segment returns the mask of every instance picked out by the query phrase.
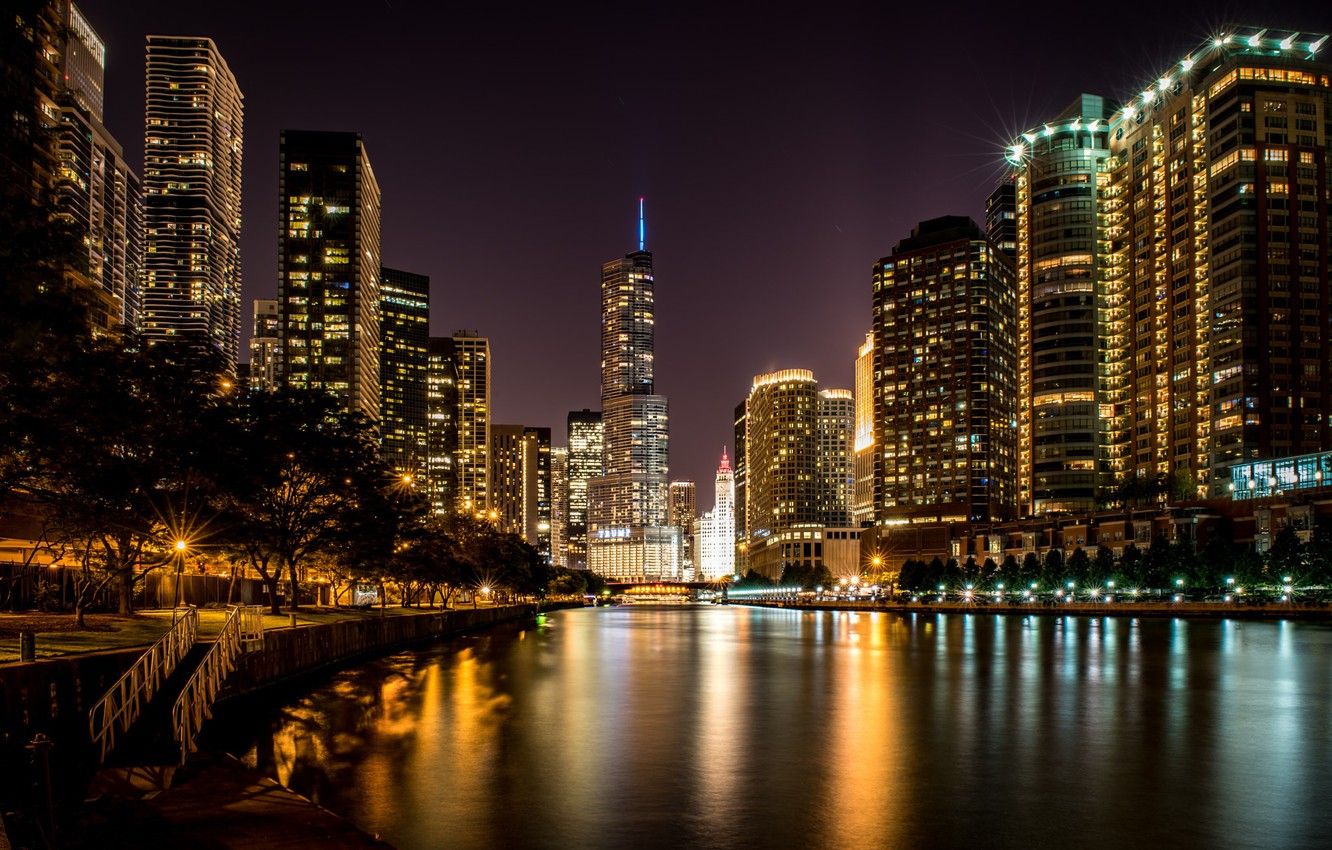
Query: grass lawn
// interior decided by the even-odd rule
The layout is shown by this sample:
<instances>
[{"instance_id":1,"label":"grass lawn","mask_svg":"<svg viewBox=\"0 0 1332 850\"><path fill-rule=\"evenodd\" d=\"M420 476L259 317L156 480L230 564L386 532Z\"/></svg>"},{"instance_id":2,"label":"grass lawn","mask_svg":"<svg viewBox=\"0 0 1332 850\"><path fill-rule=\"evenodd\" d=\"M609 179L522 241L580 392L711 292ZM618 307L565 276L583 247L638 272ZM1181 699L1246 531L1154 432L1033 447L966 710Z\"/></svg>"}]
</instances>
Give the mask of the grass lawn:
<instances>
[{"instance_id":1,"label":"grass lawn","mask_svg":"<svg viewBox=\"0 0 1332 850\"><path fill-rule=\"evenodd\" d=\"M90 614L85 617L87 628L78 630L72 614L30 612L16 614L0 613L0 664L19 661L19 631L35 631L37 659L95 651L150 645L169 629L172 615L170 609L143 610L131 617L106 614ZM311 607L297 612L297 627L309 625L382 616L379 608L360 610ZM229 613L224 609L203 608L199 610L199 638L206 641L215 638ZM290 627L290 615L286 612L278 616L265 614L264 621L265 630ZM406 609L393 604L383 609L383 617L430 613L432 609Z\"/></svg>"}]
</instances>

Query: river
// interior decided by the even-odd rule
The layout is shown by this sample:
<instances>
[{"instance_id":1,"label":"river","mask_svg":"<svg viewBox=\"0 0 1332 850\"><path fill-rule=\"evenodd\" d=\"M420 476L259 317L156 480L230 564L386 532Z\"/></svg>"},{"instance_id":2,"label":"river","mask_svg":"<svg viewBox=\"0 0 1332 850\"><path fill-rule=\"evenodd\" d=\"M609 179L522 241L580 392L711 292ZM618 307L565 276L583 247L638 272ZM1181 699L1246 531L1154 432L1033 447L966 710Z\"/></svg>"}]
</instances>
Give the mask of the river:
<instances>
[{"instance_id":1,"label":"river","mask_svg":"<svg viewBox=\"0 0 1332 850\"><path fill-rule=\"evenodd\" d=\"M572 610L374 661L229 716L219 746L400 848L914 847L1011 846L1332 847L1332 628L1312 624L788 611L717 605Z\"/></svg>"}]
</instances>

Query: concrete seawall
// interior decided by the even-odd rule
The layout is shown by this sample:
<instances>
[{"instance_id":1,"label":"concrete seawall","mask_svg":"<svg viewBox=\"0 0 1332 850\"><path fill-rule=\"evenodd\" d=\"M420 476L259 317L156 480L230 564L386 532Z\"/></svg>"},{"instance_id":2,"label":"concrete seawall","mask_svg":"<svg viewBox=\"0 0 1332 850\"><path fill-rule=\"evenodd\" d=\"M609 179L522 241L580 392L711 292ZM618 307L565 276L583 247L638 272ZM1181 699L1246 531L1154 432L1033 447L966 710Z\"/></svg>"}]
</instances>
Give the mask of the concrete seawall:
<instances>
[{"instance_id":1,"label":"concrete seawall","mask_svg":"<svg viewBox=\"0 0 1332 850\"><path fill-rule=\"evenodd\" d=\"M269 630L262 651L244 654L220 694L223 700L261 689L280 680L353 662L358 658L449 635L536 616L537 605L529 603L504 607L434 611ZM145 650L146 646L74 655L0 667L0 766L27 762L25 747L40 733L53 742L52 757L66 765L93 758L88 732L88 710ZM5 796L7 780L0 775L0 799Z\"/></svg>"},{"instance_id":2,"label":"concrete seawall","mask_svg":"<svg viewBox=\"0 0 1332 850\"><path fill-rule=\"evenodd\" d=\"M462 609L356 620L267 631L262 651L247 653L237 659L237 668L228 678L218 699L227 699L244 695L290 678L344 665L356 659L451 635L535 617L538 608L534 603L493 608Z\"/></svg>"}]
</instances>

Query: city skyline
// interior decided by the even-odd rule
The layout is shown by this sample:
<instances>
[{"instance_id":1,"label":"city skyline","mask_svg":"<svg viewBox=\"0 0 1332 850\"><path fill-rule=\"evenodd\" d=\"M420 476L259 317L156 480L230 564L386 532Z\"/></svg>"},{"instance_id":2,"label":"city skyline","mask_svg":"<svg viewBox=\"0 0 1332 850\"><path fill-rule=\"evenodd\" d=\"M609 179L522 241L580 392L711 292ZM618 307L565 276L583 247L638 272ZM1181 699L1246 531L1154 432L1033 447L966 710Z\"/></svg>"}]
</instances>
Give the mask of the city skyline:
<instances>
[{"instance_id":1,"label":"city skyline","mask_svg":"<svg viewBox=\"0 0 1332 850\"><path fill-rule=\"evenodd\" d=\"M786 365L804 366L840 385L851 385L849 362L866 329L869 269L913 223L935 215L962 214L981 220L1006 142L1085 91L1125 96L1230 19L1318 29L1322 20L1314 3L1229 15L1201 6L1163 11L1150 29L1082 32L1075 22L1019 21L985 10L959 35L940 13L912 12L900 20L904 30L1009 42L1009 50L958 63L930 38L909 39L889 51L868 49L890 11L863 10L813 30L816 41L796 39L789 23L766 22L749 35L739 14L721 14L711 36L692 35L692 19L660 13L643 34L653 47L683 40L685 62L660 50L651 70L623 75L613 72L625 56L575 48L596 43L630 13L526 19L510 31L484 11L470 11L473 44L432 45L442 28L403 22L435 13L403 8L367 11L360 38L372 45L402 39L407 68L360 78L362 66L321 70L318 84L304 82L303 51L279 49L298 32L312 44L338 24L321 21L304 5L263 10L270 24L256 30L244 5L225 13L152 2L127 8L95 0L80 7L107 44L106 121L135 169L141 161L144 35L187 32L213 38L247 94L243 251L244 305L276 292L276 133L283 127L359 131L374 154L385 196L384 264L430 275L434 292L433 336L472 326L493 339L497 420L558 426L568 410L596 406L595 279L587 270L636 237L631 204L645 194L652 209L652 238L672 285L659 304L663 333L658 371L677 426L671 477L710 480L717 443L729 440L732 425L690 377L708 369L729 396L744 392L752 375ZM441 85L439 106L425 121L449 137L438 157L400 123L400 106ZM568 327L562 367L531 368L543 327ZM549 130L549 148L518 142L512 126L531 109ZM516 252L543 272L515 283L493 259ZM540 105L554 87L574 92L563 115ZM725 41L754 62L709 60ZM772 39L802 44L794 55L773 58L767 47ZM596 116L647 132L603 134ZM808 319L827 334L771 332ZM516 42L499 59L483 55L501 35ZM745 304L748 326L732 334L727 316ZM753 305L745 300L762 286L786 295ZM557 25L567 48L552 56L549 27ZM472 66L465 85L448 82L447 71ZM499 284L518 286L521 298L494 298ZM715 121L724 122L695 138L688 134ZM885 110L884 92L900 98Z\"/></svg>"}]
</instances>

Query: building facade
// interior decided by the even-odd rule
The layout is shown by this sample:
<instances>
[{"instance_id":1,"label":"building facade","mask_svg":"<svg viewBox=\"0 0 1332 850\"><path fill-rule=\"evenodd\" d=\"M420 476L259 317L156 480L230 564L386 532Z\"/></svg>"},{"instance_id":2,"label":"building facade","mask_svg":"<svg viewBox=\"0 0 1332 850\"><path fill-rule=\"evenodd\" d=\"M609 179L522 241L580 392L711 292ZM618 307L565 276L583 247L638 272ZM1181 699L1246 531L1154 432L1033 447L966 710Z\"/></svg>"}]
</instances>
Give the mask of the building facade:
<instances>
[{"instance_id":1,"label":"building facade","mask_svg":"<svg viewBox=\"0 0 1332 850\"><path fill-rule=\"evenodd\" d=\"M820 389L819 394L817 429L817 479L820 485L819 498L819 513L829 525L847 526L851 524L855 490L854 451L855 399L852 391L844 389Z\"/></svg>"},{"instance_id":2,"label":"building facade","mask_svg":"<svg viewBox=\"0 0 1332 850\"><path fill-rule=\"evenodd\" d=\"M533 511L526 517L525 528L526 539L538 552L547 563L553 563L552 535L553 521L553 496L551 428L529 426L524 428L524 438L530 447L525 457L530 457L534 466L530 474L533 490Z\"/></svg>"},{"instance_id":3,"label":"building facade","mask_svg":"<svg viewBox=\"0 0 1332 850\"><path fill-rule=\"evenodd\" d=\"M457 429L457 446L454 457L454 471L457 483L457 510L464 513L484 513L491 508L490 488L491 354L488 339L478 335L476 331L458 330L452 339L457 380L456 387L458 400Z\"/></svg>"},{"instance_id":4,"label":"building facade","mask_svg":"<svg viewBox=\"0 0 1332 850\"><path fill-rule=\"evenodd\" d=\"M524 426L495 423L490 426L490 507L482 516L489 518L501 532L520 536L529 541L530 523L534 524L536 511L535 442L526 439Z\"/></svg>"},{"instance_id":5,"label":"building facade","mask_svg":"<svg viewBox=\"0 0 1332 850\"><path fill-rule=\"evenodd\" d=\"M566 562L573 569L587 569L587 529L588 495L590 482L602 475L603 431L600 411L584 410L569 412L567 417L568 489L566 516Z\"/></svg>"},{"instance_id":6,"label":"building facade","mask_svg":"<svg viewBox=\"0 0 1332 850\"><path fill-rule=\"evenodd\" d=\"M567 514L568 508L568 447L553 446L550 455L551 502L550 541L551 565L557 567L568 567L566 535L568 524Z\"/></svg>"},{"instance_id":7,"label":"building facade","mask_svg":"<svg viewBox=\"0 0 1332 850\"><path fill-rule=\"evenodd\" d=\"M243 148L243 96L234 76L211 38L148 35L146 58L146 102L143 179L144 231L143 291L139 328L149 343L185 338L215 347L234 372L238 360L241 316L241 274L240 251Z\"/></svg>"},{"instance_id":8,"label":"building facade","mask_svg":"<svg viewBox=\"0 0 1332 850\"><path fill-rule=\"evenodd\" d=\"M697 520L695 533L697 550L696 567L697 578L706 581L718 581L735 574L736 534L735 482L728 454L724 451L716 473L714 507Z\"/></svg>"},{"instance_id":9,"label":"building facade","mask_svg":"<svg viewBox=\"0 0 1332 850\"><path fill-rule=\"evenodd\" d=\"M698 517L697 504L697 487L694 481L681 480L669 482L668 524L680 530L680 551L681 575L687 578L692 576L697 564L696 541L694 527Z\"/></svg>"},{"instance_id":10,"label":"building facade","mask_svg":"<svg viewBox=\"0 0 1332 850\"><path fill-rule=\"evenodd\" d=\"M378 421L381 415L380 191L361 136L357 133L285 130L280 135L279 166L279 300L282 319L283 379L286 385L306 389L321 389L334 395L345 409Z\"/></svg>"},{"instance_id":11,"label":"building facade","mask_svg":"<svg viewBox=\"0 0 1332 850\"><path fill-rule=\"evenodd\" d=\"M875 266L873 282L875 368L879 376L875 393L876 518L879 523L908 520L919 513L942 513L957 520L1004 519L1016 513L1015 375L1013 269L1010 261L970 218L949 216L922 222Z\"/></svg>"},{"instance_id":12,"label":"building facade","mask_svg":"<svg viewBox=\"0 0 1332 850\"><path fill-rule=\"evenodd\" d=\"M252 332L249 344L248 386L253 390L264 391L274 391L280 385L279 370L281 352L279 304L276 299L255 299L252 304Z\"/></svg>"},{"instance_id":13,"label":"building facade","mask_svg":"<svg viewBox=\"0 0 1332 850\"><path fill-rule=\"evenodd\" d=\"M874 354L873 333L869 333L858 351L854 366L854 395L853 474L854 480L851 512L853 525L863 526L872 524L874 517L874 478L875 460L874 417Z\"/></svg>"},{"instance_id":14,"label":"building facade","mask_svg":"<svg viewBox=\"0 0 1332 850\"><path fill-rule=\"evenodd\" d=\"M380 272L380 383L381 405L380 430L382 456L398 475L425 476L427 464L429 337L429 276L383 267Z\"/></svg>"},{"instance_id":15,"label":"building facade","mask_svg":"<svg viewBox=\"0 0 1332 850\"><path fill-rule=\"evenodd\" d=\"M426 477L426 495L432 514L447 515L455 512L460 502L457 457L459 442L459 420L461 415L457 350L453 337L431 337L428 341L427 373L426 377L427 413L425 473Z\"/></svg>"}]
</instances>

